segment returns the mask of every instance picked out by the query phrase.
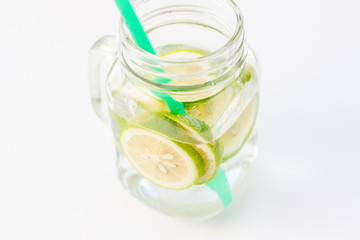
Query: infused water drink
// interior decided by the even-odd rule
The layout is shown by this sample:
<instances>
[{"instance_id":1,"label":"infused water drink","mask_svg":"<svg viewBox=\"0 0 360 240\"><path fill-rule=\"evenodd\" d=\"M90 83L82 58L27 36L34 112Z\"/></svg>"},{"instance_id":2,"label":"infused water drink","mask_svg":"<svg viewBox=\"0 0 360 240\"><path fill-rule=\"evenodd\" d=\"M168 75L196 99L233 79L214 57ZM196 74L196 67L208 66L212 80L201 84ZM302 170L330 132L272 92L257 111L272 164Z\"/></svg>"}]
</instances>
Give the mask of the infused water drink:
<instances>
[{"instance_id":1,"label":"infused water drink","mask_svg":"<svg viewBox=\"0 0 360 240\"><path fill-rule=\"evenodd\" d=\"M100 116L110 121L116 149L116 162L120 180L124 186L134 197L153 208L171 216L189 219L204 220L216 215L232 202L239 198L245 187L246 179L252 163L256 156L256 124L259 102L259 76L257 60L251 48L246 44L241 16L237 6L231 1L204 1L183 1L183 5L173 5L166 1L149 0L135 3L148 35L155 47L156 55L152 55L137 48L130 38L122 22L119 38L110 36L104 37L94 45L91 56L108 54L108 58L112 59L110 70L106 71L105 81L99 85L99 79L89 81L94 92L92 98L94 106ZM225 13L229 13L221 22L218 18L214 18L214 14L220 16ZM208 44L209 37L214 39L215 44ZM155 1L159 5L146 5Z\"/></svg>"}]
</instances>

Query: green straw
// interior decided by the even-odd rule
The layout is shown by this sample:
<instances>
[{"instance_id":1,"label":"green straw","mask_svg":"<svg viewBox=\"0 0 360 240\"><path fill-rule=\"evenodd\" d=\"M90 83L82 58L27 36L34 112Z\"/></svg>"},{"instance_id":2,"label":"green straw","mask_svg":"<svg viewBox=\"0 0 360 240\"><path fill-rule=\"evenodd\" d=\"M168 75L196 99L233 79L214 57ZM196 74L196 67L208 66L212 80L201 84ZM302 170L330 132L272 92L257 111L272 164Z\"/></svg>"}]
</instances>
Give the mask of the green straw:
<instances>
[{"instance_id":1,"label":"green straw","mask_svg":"<svg viewBox=\"0 0 360 240\"><path fill-rule=\"evenodd\" d=\"M128 0L115 0L115 2L120 13L133 39L137 46L138 46L145 51L146 51L155 55L156 54L140 22L135 13L133 8Z\"/></svg>"},{"instance_id":2,"label":"green straw","mask_svg":"<svg viewBox=\"0 0 360 240\"><path fill-rule=\"evenodd\" d=\"M115 0L118 9L133 39L137 46L146 51L155 55L156 54L133 8L128 0ZM217 174L211 181L205 184L213 191L216 192L223 203L225 207L232 201L231 191L224 172L223 169L219 169ZM162 99L166 104L171 112L177 114L187 114L182 103L175 100L169 95L167 94L155 91L151 91L154 95ZM158 79L158 82L164 82L164 79ZM165 82L170 82L167 78Z\"/></svg>"}]
</instances>

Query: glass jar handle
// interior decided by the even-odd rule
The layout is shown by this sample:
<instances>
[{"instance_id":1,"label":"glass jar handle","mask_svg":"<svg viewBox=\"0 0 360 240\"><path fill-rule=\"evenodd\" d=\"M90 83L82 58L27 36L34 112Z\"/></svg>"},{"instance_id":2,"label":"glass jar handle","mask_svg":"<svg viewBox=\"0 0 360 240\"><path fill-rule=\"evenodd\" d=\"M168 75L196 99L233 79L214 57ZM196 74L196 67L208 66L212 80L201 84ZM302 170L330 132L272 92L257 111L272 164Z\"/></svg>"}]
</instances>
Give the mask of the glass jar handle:
<instances>
[{"instance_id":1,"label":"glass jar handle","mask_svg":"<svg viewBox=\"0 0 360 240\"><path fill-rule=\"evenodd\" d=\"M117 37L112 35L108 35L103 37L96 41L89 51L88 68L88 78L90 91L90 95L93 107L96 113L100 119L107 123L109 119L108 109L106 103L106 93L105 95L106 79L110 69L116 57L116 48L118 41Z\"/></svg>"}]
</instances>

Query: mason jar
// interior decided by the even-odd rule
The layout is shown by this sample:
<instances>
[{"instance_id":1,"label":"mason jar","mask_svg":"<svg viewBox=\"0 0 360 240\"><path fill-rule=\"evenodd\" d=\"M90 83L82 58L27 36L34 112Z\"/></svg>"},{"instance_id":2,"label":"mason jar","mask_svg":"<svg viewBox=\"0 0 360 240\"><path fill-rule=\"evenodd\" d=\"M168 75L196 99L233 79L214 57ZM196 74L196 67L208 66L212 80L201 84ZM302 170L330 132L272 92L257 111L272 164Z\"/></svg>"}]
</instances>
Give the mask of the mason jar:
<instances>
[{"instance_id":1,"label":"mason jar","mask_svg":"<svg viewBox=\"0 0 360 240\"><path fill-rule=\"evenodd\" d=\"M244 21L238 6L232 0L183 0L179 1L157 0L133 0L132 5L157 55L143 51L135 44L123 20L120 20L120 28L118 36L106 36L97 41L90 50L89 63L89 81L92 102L97 115L111 126L116 150L116 164L119 174L119 178L126 190L143 203L170 216L187 219L203 220L215 216L240 197L244 189L247 176L256 154L256 122L259 98L259 69L256 57L253 51L248 45L245 38Z\"/></svg>"}]
</instances>

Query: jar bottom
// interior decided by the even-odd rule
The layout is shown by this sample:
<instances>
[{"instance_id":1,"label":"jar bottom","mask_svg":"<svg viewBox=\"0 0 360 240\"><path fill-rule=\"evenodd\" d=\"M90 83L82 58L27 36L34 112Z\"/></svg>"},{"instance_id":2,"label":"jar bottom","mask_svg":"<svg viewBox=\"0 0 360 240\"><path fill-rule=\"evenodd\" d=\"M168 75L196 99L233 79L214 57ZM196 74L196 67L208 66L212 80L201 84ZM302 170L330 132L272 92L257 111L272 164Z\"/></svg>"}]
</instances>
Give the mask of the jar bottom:
<instances>
[{"instance_id":1,"label":"jar bottom","mask_svg":"<svg viewBox=\"0 0 360 240\"><path fill-rule=\"evenodd\" d=\"M116 162L119 174L119 178L126 190L143 203L156 210L172 217L187 220L191 220L200 221L209 219L217 215L225 209L223 204L218 195L204 184L200 185L196 185L184 190L171 190L160 187L152 183L137 173L130 164L121 150L120 144L116 144L117 157ZM231 204L236 204L242 195L246 187L246 182L249 171L257 154L257 135L255 126L254 131L240 151L231 158L221 165L224 171L231 190L233 200Z\"/></svg>"}]
</instances>

